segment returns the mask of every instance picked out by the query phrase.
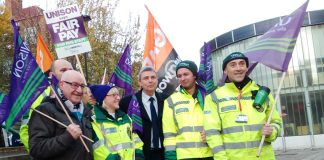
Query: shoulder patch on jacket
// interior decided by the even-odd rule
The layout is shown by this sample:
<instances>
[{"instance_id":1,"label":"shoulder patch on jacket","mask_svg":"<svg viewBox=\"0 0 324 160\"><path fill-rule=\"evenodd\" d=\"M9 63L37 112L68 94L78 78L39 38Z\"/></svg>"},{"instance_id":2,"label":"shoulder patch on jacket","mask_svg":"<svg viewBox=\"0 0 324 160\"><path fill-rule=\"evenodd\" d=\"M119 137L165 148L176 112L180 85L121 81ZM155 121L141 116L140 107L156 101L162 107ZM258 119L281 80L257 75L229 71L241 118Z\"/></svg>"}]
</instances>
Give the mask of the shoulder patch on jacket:
<instances>
[{"instance_id":1,"label":"shoulder patch on jacket","mask_svg":"<svg viewBox=\"0 0 324 160\"><path fill-rule=\"evenodd\" d=\"M189 112L189 109L187 108L178 108L180 109L176 109L176 114L178 114L184 112Z\"/></svg>"},{"instance_id":2,"label":"shoulder patch on jacket","mask_svg":"<svg viewBox=\"0 0 324 160\"><path fill-rule=\"evenodd\" d=\"M205 115L210 114L211 114L211 111L209 110L205 110L204 113Z\"/></svg>"},{"instance_id":3,"label":"shoulder patch on jacket","mask_svg":"<svg viewBox=\"0 0 324 160\"><path fill-rule=\"evenodd\" d=\"M236 105L229 105L231 106L226 106L221 108L221 112L231 111L232 110L236 110Z\"/></svg>"},{"instance_id":4,"label":"shoulder patch on jacket","mask_svg":"<svg viewBox=\"0 0 324 160\"><path fill-rule=\"evenodd\" d=\"M179 101L175 103L174 102L174 106L176 106L182 104L189 104L189 101Z\"/></svg>"},{"instance_id":5,"label":"shoulder patch on jacket","mask_svg":"<svg viewBox=\"0 0 324 160\"><path fill-rule=\"evenodd\" d=\"M115 127L111 128L104 129L106 130L106 134L112 133L116 133L117 132L117 128Z\"/></svg>"}]
</instances>

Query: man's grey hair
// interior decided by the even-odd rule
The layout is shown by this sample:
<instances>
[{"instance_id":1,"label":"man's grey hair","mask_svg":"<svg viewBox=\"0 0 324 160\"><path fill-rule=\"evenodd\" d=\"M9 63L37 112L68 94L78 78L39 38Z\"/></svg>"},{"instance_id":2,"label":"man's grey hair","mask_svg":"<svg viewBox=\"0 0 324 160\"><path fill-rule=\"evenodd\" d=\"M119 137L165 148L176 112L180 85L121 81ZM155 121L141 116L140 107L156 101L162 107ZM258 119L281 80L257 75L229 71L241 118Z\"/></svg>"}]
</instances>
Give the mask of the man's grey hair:
<instances>
[{"instance_id":1,"label":"man's grey hair","mask_svg":"<svg viewBox=\"0 0 324 160\"><path fill-rule=\"evenodd\" d=\"M153 67L151 66L144 66L144 68L143 66L139 72L138 77L138 81L142 80L141 79L142 73L147 71L151 71L155 73L156 75L157 73Z\"/></svg>"}]
</instances>

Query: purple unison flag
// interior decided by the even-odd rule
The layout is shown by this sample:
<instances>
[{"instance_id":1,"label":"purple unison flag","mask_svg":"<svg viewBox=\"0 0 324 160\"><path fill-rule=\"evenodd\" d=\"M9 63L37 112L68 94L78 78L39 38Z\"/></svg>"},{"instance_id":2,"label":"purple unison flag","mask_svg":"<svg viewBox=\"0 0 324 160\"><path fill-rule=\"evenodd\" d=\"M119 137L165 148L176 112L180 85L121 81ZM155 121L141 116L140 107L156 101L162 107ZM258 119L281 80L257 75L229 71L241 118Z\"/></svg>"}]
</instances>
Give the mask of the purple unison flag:
<instances>
[{"instance_id":1,"label":"purple unison flag","mask_svg":"<svg viewBox=\"0 0 324 160\"><path fill-rule=\"evenodd\" d=\"M54 74L53 76L52 74L51 81L51 85L55 88L59 87L58 86L59 81Z\"/></svg>"},{"instance_id":2,"label":"purple unison flag","mask_svg":"<svg viewBox=\"0 0 324 160\"><path fill-rule=\"evenodd\" d=\"M143 132L142 119L140 111L140 107L137 99L135 95L133 95L131 100L129 104L127 114L131 117L132 121L132 130L133 132L137 132L141 133Z\"/></svg>"},{"instance_id":3,"label":"purple unison flag","mask_svg":"<svg viewBox=\"0 0 324 160\"><path fill-rule=\"evenodd\" d=\"M292 54L301 26L303 23L308 3L308 1L292 13L290 15L286 16L282 19L273 27L262 36L259 38L250 46L245 50L245 54L249 59L249 61L261 63L273 69L281 71L287 71L287 70Z\"/></svg>"},{"instance_id":4,"label":"purple unison flag","mask_svg":"<svg viewBox=\"0 0 324 160\"><path fill-rule=\"evenodd\" d=\"M109 81L109 83L111 83L121 88L125 89L125 96L133 93L132 86L132 73L131 64L130 49L129 45L127 45L111 77Z\"/></svg>"},{"instance_id":5,"label":"purple unison flag","mask_svg":"<svg viewBox=\"0 0 324 160\"><path fill-rule=\"evenodd\" d=\"M6 128L10 128L24 113L32 104L43 91L47 88L49 84L46 78L29 49L27 48L25 43L20 36L18 29L14 20L11 21L13 27L14 33L14 59L11 71L10 88L9 95L8 93L7 111L4 116L5 117L0 117L0 124L6 119Z\"/></svg>"},{"instance_id":6,"label":"purple unison flag","mask_svg":"<svg viewBox=\"0 0 324 160\"><path fill-rule=\"evenodd\" d=\"M200 54L200 63L198 72L199 82L200 84L204 86L206 81L206 76L205 67L206 63L205 65L206 58L205 47L206 43L205 42L203 50Z\"/></svg>"},{"instance_id":7,"label":"purple unison flag","mask_svg":"<svg viewBox=\"0 0 324 160\"><path fill-rule=\"evenodd\" d=\"M212 92L215 88L216 87L213 80L212 60L211 53L211 49L210 44L205 42L204 45L203 51L200 58L201 58L198 75L200 80L200 82L199 82L205 89L208 94Z\"/></svg>"}]
</instances>

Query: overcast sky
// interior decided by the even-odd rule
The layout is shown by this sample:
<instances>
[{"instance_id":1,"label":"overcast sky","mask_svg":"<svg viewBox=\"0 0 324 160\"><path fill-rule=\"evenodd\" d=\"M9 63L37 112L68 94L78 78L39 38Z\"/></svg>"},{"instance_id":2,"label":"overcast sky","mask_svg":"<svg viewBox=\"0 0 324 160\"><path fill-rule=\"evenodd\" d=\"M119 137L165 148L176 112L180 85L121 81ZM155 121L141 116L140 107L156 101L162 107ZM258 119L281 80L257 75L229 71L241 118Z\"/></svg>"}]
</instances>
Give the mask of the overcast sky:
<instances>
[{"instance_id":1,"label":"overcast sky","mask_svg":"<svg viewBox=\"0 0 324 160\"><path fill-rule=\"evenodd\" d=\"M224 1L216 0L120 0L120 7L117 14L120 15L120 20L127 20L128 13L139 14L142 16L142 26L145 26L147 21L147 12L144 6L146 4L179 55L181 59L189 59L199 63L199 50L203 43L208 41L222 34L245 25L272 18L292 13L296 9L303 4L307 0L222 0ZM53 9L56 0L22 0L24 1L24 6L39 5L44 9L46 9L46 1L47 1L47 9ZM324 0L310 0L307 11L324 9ZM145 33L143 33L143 37L145 38Z\"/></svg>"}]
</instances>

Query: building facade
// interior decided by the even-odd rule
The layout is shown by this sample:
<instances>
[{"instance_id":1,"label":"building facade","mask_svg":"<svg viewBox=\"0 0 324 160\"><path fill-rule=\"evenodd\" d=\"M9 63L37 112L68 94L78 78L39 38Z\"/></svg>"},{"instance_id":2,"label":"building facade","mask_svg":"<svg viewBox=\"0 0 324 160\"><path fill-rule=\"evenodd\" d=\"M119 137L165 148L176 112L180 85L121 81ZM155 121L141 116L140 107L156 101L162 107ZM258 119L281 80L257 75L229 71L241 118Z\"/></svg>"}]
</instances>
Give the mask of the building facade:
<instances>
[{"instance_id":1,"label":"building facade","mask_svg":"<svg viewBox=\"0 0 324 160\"><path fill-rule=\"evenodd\" d=\"M306 12L304 23L298 37L288 69L285 76L283 85L280 91L279 99L276 106L283 119L283 133L273 145L276 149L287 148L299 148L324 147L324 10ZM236 51L242 52L260 36L267 31L279 21L281 17L277 17L272 19L266 20L241 27L223 34L209 41L213 51L212 55L213 63L214 81L217 82L222 78L222 60L229 54ZM272 94L275 96L283 73L272 69L260 64L253 70L250 76L253 79L259 84L267 86L271 89Z\"/></svg>"}]
</instances>

